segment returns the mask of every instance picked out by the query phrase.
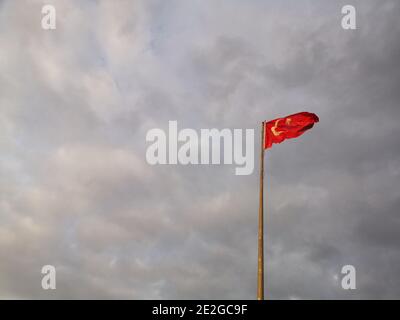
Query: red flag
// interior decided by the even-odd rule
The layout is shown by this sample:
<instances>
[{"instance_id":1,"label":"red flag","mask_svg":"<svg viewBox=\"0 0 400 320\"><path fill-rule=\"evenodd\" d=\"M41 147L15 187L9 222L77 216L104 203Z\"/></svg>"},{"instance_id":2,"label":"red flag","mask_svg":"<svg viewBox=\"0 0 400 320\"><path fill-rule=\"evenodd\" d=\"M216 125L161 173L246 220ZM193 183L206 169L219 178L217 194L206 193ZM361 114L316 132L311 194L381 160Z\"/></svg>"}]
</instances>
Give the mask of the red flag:
<instances>
[{"instance_id":1,"label":"red flag","mask_svg":"<svg viewBox=\"0 0 400 320\"><path fill-rule=\"evenodd\" d=\"M314 123L319 122L318 116L313 113L305 112L301 112L296 114L290 115L286 117L273 120L264 123L264 148L266 149L272 147L272 144L276 143L280 143L287 139L295 138L303 134L304 132L313 127Z\"/></svg>"}]
</instances>

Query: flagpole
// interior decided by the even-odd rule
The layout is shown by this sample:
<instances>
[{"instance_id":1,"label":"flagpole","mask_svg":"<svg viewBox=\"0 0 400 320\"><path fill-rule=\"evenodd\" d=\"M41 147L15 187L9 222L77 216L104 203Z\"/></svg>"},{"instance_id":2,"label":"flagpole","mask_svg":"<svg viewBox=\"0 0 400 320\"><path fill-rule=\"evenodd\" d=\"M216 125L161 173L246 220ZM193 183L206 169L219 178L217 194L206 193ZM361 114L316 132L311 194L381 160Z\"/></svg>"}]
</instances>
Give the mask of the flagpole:
<instances>
[{"instance_id":1,"label":"flagpole","mask_svg":"<svg viewBox=\"0 0 400 320\"><path fill-rule=\"evenodd\" d=\"M257 300L264 300L264 250L263 246L264 244L263 238L264 234L263 225L263 201L264 167L264 122L262 122L261 129L261 141L260 164L260 181L259 200L258 235L258 271L257 294Z\"/></svg>"}]
</instances>

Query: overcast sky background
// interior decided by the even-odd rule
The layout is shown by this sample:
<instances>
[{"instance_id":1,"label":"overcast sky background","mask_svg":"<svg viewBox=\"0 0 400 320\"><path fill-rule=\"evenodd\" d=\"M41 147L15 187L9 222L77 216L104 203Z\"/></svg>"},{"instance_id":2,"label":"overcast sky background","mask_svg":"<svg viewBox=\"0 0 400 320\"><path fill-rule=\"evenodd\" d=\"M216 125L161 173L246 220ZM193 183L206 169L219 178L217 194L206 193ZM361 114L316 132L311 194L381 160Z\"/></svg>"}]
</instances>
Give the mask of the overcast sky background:
<instances>
[{"instance_id":1,"label":"overcast sky background","mask_svg":"<svg viewBox=\"0 0 400 320\"><path fill-rule=\"evenodd\" d=\"M1 0L0 5L0 298L26 298L223 299L254 299L256 295L259 125L261 121L301 111L316 112L321 122L300 138L276 145L266 153L266 297L270 299L339 299L400 298L400 1L328 1L251 1L227 0L155 1ZM253 175L235 176L234 165L151 166L146 163L146 132L153 127L167 129L168 120L178 120L178 128L255 128L256 132L256 161ZM48 3L55 5L57 12L57 30L41 30L41 6ZM57 272L57 290L44 291L41 287L41 267L47 264L55 265ZM357 290L341 290L341 267L347 264L355 265L357 272ZM357 30L342 30L341 9L344 4L353 4L357 11Z\"/></svg>"}]
</instances>

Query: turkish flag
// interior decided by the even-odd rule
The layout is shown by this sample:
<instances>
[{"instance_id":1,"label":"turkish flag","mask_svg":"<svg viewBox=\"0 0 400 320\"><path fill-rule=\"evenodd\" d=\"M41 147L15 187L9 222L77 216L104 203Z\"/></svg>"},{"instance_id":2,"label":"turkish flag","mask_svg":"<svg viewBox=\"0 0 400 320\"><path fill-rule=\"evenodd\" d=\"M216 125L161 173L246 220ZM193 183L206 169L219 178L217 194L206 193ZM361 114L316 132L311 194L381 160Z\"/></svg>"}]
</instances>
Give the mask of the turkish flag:
<instances>
[{"instance_id":1,"label":"turkish flag","mask_svg":"<svg viewBox=\"0 0 400 320\"><path fill-rule=\"evenodd\" d=\"M275 119L264 123L264 149L270 148L275 143L280 143L287 139L295 138L301 135L306 131L314 126L314 123L319 122L319 118L316 114L307 112L301 112L282 118Z\"/></svg>"}]
</instances>

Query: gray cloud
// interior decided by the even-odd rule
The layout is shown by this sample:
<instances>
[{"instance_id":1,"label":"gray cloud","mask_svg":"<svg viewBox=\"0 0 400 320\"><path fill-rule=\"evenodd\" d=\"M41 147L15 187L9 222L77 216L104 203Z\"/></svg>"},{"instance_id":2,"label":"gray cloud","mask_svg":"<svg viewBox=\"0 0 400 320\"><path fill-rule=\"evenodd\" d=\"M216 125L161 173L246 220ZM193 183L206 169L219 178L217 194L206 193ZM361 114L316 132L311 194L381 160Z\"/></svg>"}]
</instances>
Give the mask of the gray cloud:
<instances>
[{"instance_id":1,"label":"gray cloud","mask_svg":"<svg viewBox=\"0 0 400 320\"><path fill-rule=\"evenodd\" d=\"M395 1L352 1L357 10L357 30L347 32L341 28L341 8L346 2L296 1L246 1L170 1L167 6L163 1L53 1L57 9L57 31L43 31L40 27L42 1L9 1L0 1L0 201L0 298L117 298L140 299L234 298L254 299L256 289L258 171L249 176L234 176L234 166L149 166L145 160L147 130L154 127L167 128L168 120L177 120L180 128L258 128L260 121L304 110L317 113L322 121L299 140L288 141L266 152L266 271L267 297L274 299L300 298L341 299L400 298L399 211L400 152L399 101L400 5ZM344 264L353 264L357 270L357 291L345 291L340 288L340 270ZM57 291L41 290L41 266L51 264L57 268Z\"/></svg>"}]
</instances>

